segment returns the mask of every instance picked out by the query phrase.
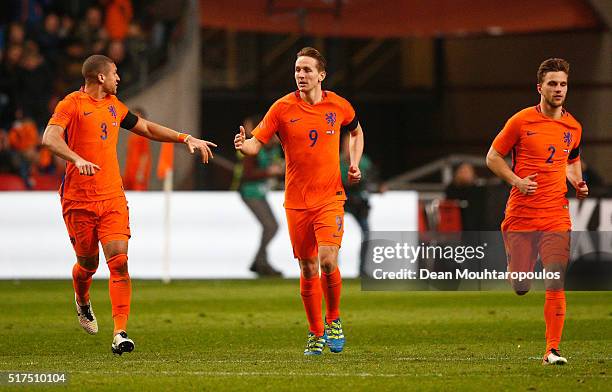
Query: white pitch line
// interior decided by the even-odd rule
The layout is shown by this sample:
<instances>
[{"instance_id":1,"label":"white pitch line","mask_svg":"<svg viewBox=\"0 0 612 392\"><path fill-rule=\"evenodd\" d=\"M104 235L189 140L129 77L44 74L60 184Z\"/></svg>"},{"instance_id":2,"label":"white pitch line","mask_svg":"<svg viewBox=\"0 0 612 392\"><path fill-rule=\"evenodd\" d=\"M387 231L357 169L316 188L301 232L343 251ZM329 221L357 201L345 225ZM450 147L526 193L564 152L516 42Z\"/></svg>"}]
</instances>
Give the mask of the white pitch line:
<instances>
[{"instance_id":1,"label":"white pitch line","mask_svg":"<svg viewBox=\"0 0 612 392\"><path fill-rule=\"evenodd\" d=\"M281 372L235 372L213 371L154 371L150 372L136 371L130 371L129 374L137 374L146 375L159 374L169 376L194 376L217 377L233 377L237 376L250 377L319 377L323 376L328 377L358 377L365 378L369 377L376 378L406 378L410 377L414 378L423 377L463 377L461 374L453 375L438 373L382 373L378 374L372 373L323 373L319 372L313 373ZM124 375L128 373L121 371L91 371L79 370L77 371L68 372L69 374L74 373L97 375L105 374L110 375ZM490 376L495 378L504 377L508 378L523 377L542 377L539 375L531 375L501 374L497 373ZM581 374L580 377L595 378L611 378L611 375L595 375Z\"/></svg>"}]
</instances>

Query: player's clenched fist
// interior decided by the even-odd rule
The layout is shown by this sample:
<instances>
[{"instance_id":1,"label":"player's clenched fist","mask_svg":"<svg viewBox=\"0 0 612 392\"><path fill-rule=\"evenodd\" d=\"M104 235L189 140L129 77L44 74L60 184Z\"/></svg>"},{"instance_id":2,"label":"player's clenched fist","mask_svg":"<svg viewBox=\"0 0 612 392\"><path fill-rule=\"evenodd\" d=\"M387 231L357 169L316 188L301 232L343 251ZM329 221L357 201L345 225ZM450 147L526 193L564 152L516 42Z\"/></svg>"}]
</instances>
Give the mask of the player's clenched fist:
<instances>
[{"instance_id":1,"label":"player's clenched fist","mask_svg":"<svg viewBox=\"0 0 612 392\"><path fill-rule=\"evenodd\" d=\"M576 191L576 195L577 199L581 200L586 198L588 195L588 191L589 193L588 187L585 181L581 181L577 184Z\"/></svg>"},{"instance_id":2,"label":"player's clenched fist","mask_svg":"<svg viewBox=\"0 0 612 392\"><path fill-rule=\"evenodd\" d=\"M246 138L246 134L245 130L243 126L240 126L240 130L238 134L236 134L234 139L235 149L239 151L241 151Z\"/></svg>"},{"instance_id":3,"label":"player's clenched fist","mask_svg":"<svg viewBox=\"0 0 612 392\"><path fill-rule=\"evenodd\" d=\"M519 180L515 185L523 195L531 195L535 193L538 185L537 182L533 181L537 175L537 173L535 173Z\"/></svg>"},{"instance_id":4,"label":"player's clenched fist","mask_svg":"<svg viewBox=\"0 0 612 392\"><path fill-rule=\"evenodd\" d=\"M83 159L79 159L74 162L74 164L78 170L80 175L83 175L92 176L95 174L95 170L101 170L101 168L97 165Z\"/></svg>"},{"instance_id":5,"label":"player's clenched fist","mask_svg":"<svg viewBox=\"0 0 612 392\"><path fill-rule=\"evenodd\" d=\"M349 167L348 174L348 178L349 182L351 185L360 182L361 178L361 174L360 169L356 166L352 165Z\"/></svg>"}]
</instances>

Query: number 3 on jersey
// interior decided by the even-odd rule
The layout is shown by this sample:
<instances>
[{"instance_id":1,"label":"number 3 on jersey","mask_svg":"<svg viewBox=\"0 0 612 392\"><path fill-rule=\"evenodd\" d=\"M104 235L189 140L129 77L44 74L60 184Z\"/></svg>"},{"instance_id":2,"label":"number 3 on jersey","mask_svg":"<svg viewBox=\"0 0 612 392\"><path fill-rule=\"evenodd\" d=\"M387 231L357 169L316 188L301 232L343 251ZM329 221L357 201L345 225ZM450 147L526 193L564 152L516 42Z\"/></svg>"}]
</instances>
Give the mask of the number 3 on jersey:
<instances>
[{"instance_id":1,"label":"number 3 on jersey","mask_svg":"<svg viewBox=\"0 0 612 392\"><path fill-rule=\"evenodd\" d=\"M314 129L309 131L309 139L310 139L312 143L311 143L310 147L313 147L316 143L318 138L318 134L317 130Z\"/></svg>"},{"instance_id":2,"label":"number 3 on jersey","mask_svg":"<svg viewBox=\"0 0 612 392\"><path fill-rule=\"evenodd\" d=\"M100 136L102 140L106 140L108 136L107 127L106 123L101 123L101 132L102 132Z\"/></svg>"}]
</instances>

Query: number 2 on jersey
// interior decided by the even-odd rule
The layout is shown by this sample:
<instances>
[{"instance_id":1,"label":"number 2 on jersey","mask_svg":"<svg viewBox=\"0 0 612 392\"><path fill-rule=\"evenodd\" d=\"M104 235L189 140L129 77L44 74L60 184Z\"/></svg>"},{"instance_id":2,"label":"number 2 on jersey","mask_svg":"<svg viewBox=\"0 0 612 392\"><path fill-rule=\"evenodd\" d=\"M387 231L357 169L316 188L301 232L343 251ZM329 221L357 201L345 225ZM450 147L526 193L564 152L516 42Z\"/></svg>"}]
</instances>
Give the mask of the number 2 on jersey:
<instances>
[{"instance_id":1,"label":"number 2 on jersey","mask_svg":"<svg viewBox=\"0 0 612 392\"><path fill-rule=\"evenodd\" d=\"M546 163L553 163L553 157L556 151L555 147L551 145L550 147L549 145L548 151L551 151L551 153L547 160L546 159Z\"/></svg>"},{"instance_id":2,"label":"number 2 on jersey","mask_svg":"<svg viewBox=\"0 0 612 392\"><path fill-rule=\"evenodd\" d=\"M318 134L317 130L314 129L309 131L309 138L312 142L313 143L309 146L312 147L316 144L318 138Z\"/></svg>"},{"instance_id":3,"label":"number 2 on jersey","mask_svg":"<svg viewBox=\"0 0 612 392\"><path fill-rule=\"evenodd\" d=\"M100 136L102 140L106 140L108 136L107 127L106 123L101 123L101 132L102 132Z\"/></svg>"}]
</instances>

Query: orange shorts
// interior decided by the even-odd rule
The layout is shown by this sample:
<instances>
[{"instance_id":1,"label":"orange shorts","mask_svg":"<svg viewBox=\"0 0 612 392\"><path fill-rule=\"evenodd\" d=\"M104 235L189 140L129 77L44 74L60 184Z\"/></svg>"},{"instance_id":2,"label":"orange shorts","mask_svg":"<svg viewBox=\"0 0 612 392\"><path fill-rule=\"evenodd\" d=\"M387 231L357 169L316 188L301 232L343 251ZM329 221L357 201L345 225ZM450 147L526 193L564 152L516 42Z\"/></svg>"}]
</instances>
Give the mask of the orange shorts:
<instances>
[{"instance_id":1,"label":"orange shorts","mask_svg":"<svg viewBox=\"0 0 612 392\"><path fill-rule=\"evenodd\" d=\"M567 264L569 260L571 223L569 216L557 218L543 217L537 218L515 217L511 216L505 218L501 226L508 263L508 272L533 272L539 253L543 266L552 263L560 263Z\"/></svg>"},{"instance_id":2,"label":"orange shorts","mask_svg":"<svg viewBox=\"0 0 612 392\"><path fill-rule=\"evenodd\" d=\"M126 197L122 196L116 198L100 201L78 201L62 199L62 207L63 215L70 239L77 256L90 256L97 255L99 251L98 242L104 244L113 240L128 240L131 235L129 224L129 215Z\"/></svg>"},{"instance_id":3,"label":"orange shorts","mask_svg":"<svg viewBox=\"0 0 612 392\"><path fill-rule=\"evenodd\" d=\"M344 201L335 201L317 208L309 209L286 209L286 213L288 225L289 233L295 258L300 259L314 258L318 256L318 247L326 245L340 247L344 230Z\"/></svg>"}]
</instances>

